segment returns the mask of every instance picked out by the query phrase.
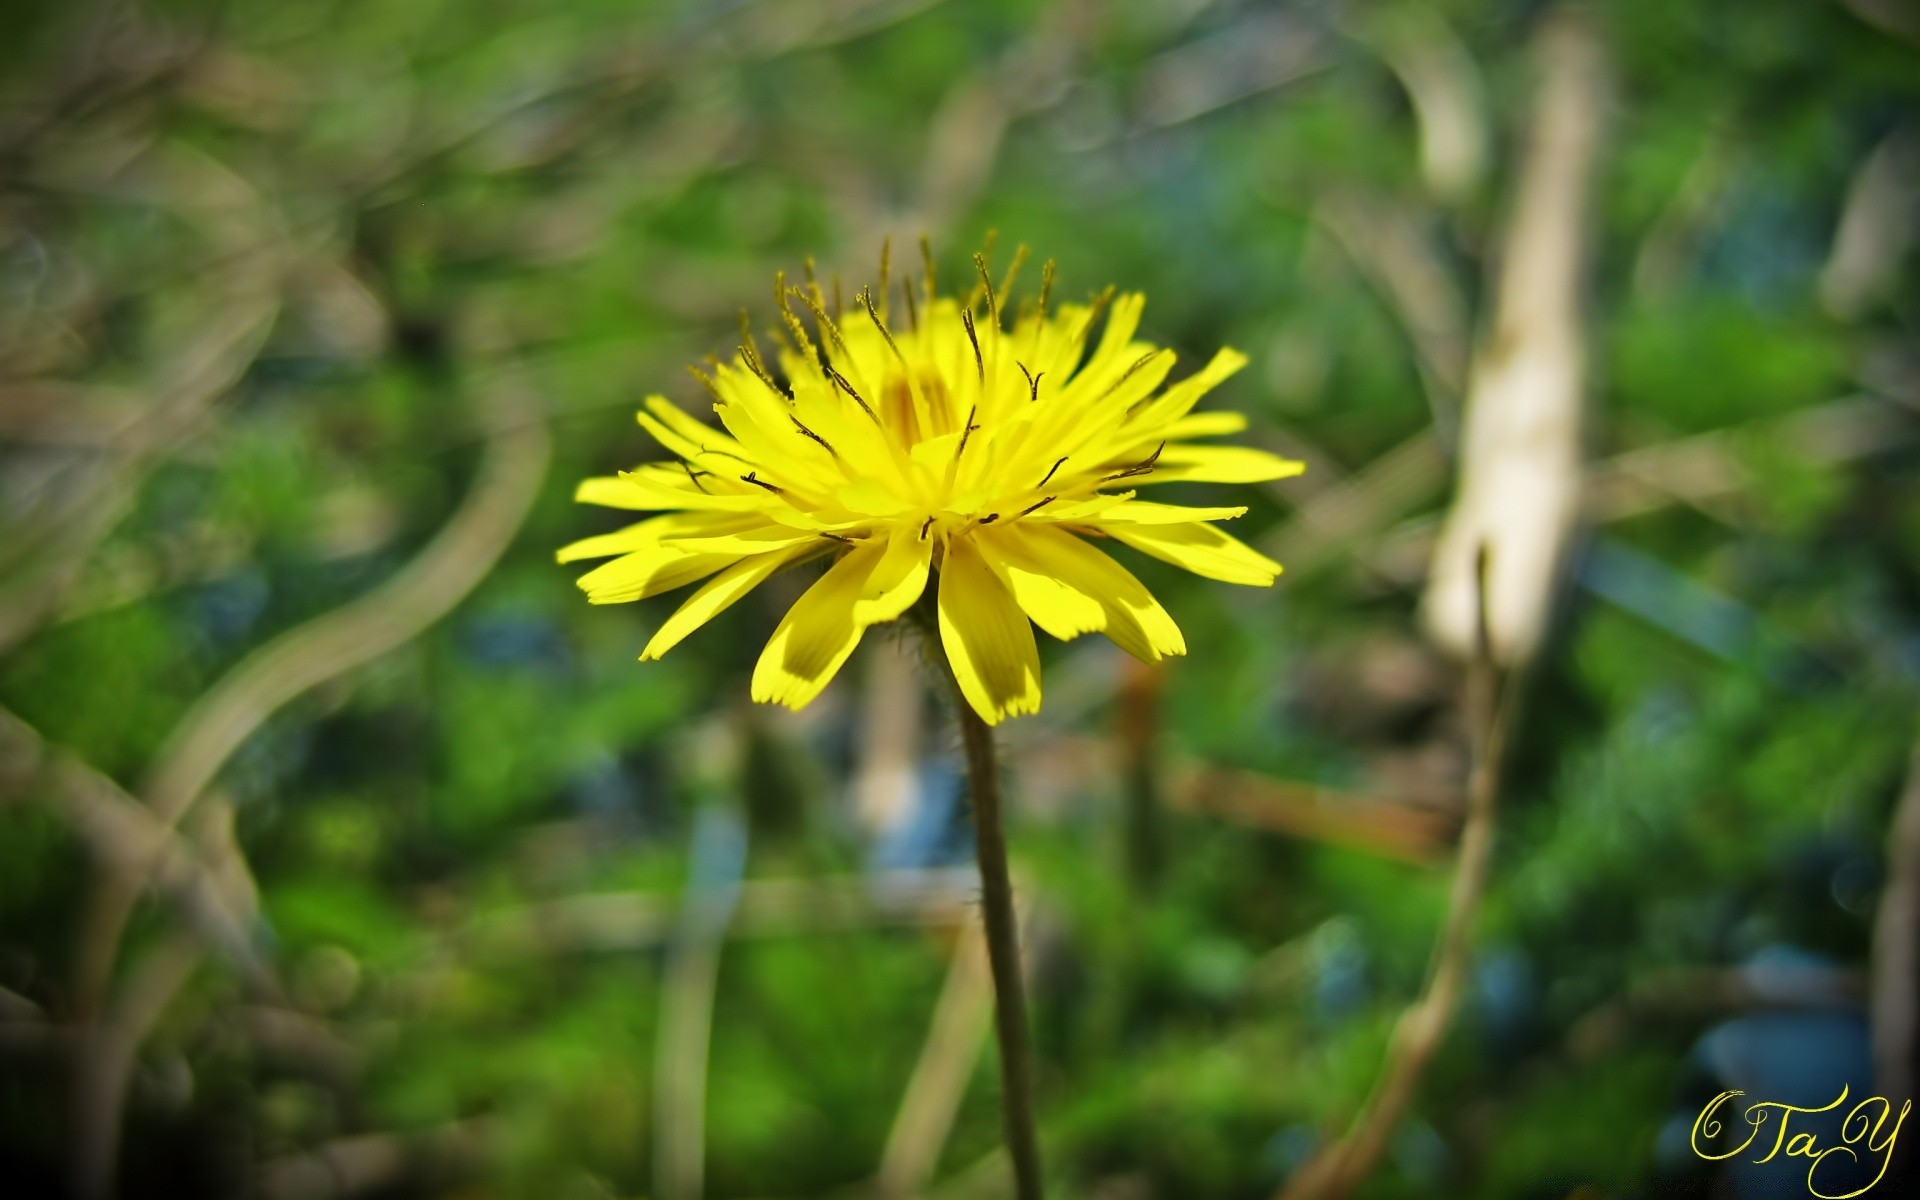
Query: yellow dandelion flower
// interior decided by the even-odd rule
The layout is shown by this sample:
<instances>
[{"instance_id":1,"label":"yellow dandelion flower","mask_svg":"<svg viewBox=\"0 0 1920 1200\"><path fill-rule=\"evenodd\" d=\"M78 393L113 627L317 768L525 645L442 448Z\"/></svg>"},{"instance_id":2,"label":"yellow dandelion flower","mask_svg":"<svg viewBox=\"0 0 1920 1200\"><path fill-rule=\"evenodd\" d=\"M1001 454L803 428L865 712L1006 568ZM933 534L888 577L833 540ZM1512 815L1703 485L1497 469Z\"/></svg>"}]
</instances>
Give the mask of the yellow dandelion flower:
<instances>
[{"instance_id":1,"label":"yellow dandelion flower","mask_svg":"<svg viewBox=\"0 0 1920 1200\"><path fill-rule=\"evenodd\" d=\"M1298 474L1301 464L1255 449L1194 444L1196 439L1241 431L1246 420L1233 412L1193 413L1196 400L1245 365L1244 355L1224 348L1201 370L1164 389L1175 355L1136 338L1145 298L1108 291L1087 303L1049 307L1053 266L1014 320L1004 318L1019 258L996 287L978 255L970 296L938 297L930 258L922 280L901 279L902 305L889 312L886 254L879 288L837 314L816 283L792 289L775 279L782 323L776 361L764 357L749 329L734 359L693 370L712 397L721 429L695 419L659 395L646 399L638 420L675 458L580 484L578 501L662 515L563 548L560 562L612 557L578 581L592 603L633 601L707 580L654 634L641 659L655 659L780 569L822 555L834 562L788 611L761 655L751 683L754 700L799 708L822 692L870 626L902 616L936 578L938 636L965 698L988 724L1040 707L1039 659L1030 623L1063 640L1098 631L1143 661L1186 652L1174 620L1132 574L1086 539L1107 538L1214 580L1267 587L1282 568L1214 525L1245 509L1184 507L1136 499L1137 488L1173 481L1252 483Z\"/></svg>"}]
</instances>

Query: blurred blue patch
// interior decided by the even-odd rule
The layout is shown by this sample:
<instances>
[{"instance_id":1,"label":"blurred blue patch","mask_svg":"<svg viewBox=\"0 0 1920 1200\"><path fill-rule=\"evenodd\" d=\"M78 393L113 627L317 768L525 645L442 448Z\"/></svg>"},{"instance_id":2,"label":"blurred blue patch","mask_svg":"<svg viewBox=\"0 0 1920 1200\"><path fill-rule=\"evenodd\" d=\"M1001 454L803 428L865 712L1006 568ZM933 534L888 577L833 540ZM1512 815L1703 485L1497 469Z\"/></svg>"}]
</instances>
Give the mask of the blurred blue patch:
<instances>
[{"instance_id":1,"label":"blurred blue patch","mask_svg":"<svg viewBox=\"0 0 1920 1200\"><path fill-rule=\"evenodd\" d=\"M1597 535L1590 541L1579 567L1579 581L1585 588L1679 638L1720 657L1737 661L1752 651L1756 633L1756 618L1748 607L1703 586L1665 564L1617 540Z\"/></svg>"},{"instance_id":2,"label":"blurred blue patch","mask_svg":"<svg viewBox=\"0 0 1920 1200\"><path fill-rule=\"evenodd\" d=\"M573 654L558 624L547 618L515 613L477 614L461 623L457 637L458 648L467 660L481 667L501 670L524 669L557 674L570 670L574 664Z\"/></svg>"},{"instance_id":3,"label":"blurred blue patch","mask_svg":"<svg viewBox=\"0 0 1920 1200\"><path fill-rule=\"evenodd\" d=\"M618 757L602 749L595 753L566 780L564 791L567 801L575 811L588 816L633 816L639 813L639 789L637 781Z\"/></svg>"},{"instance_id":4,"label":"blurred blue patch","mask_svg":"<svg viewBox=\"0 0 1920 1200\"><path fill-rule=\"evenodd\" d=\"M748 844L748 834L745 822L733 810L717 805L707 805L698 810L692 832L688 880L690 890L737 890L744 873Z\"/></svg>"},{"instance_id":5,"label":"blurred blue patch","mask_svg":"<svg viewBox=\"0 0 1920 1200\"><path fill-rule=\"evenodd\" d=\"M963 777L950 762L934 758L922 765L909 814L882 834L869 851L868 869L878 871L939 867L971 861L973 850L971 823L965 818Z\"/></svg>"},{"instance_id":6,"label":"blurred blue patch","mask_svg":"<svg viewBox=\"0 0 1920 1200\"><path fill-rule=\"evenodd\" d=\"M1700 276L1708 288L1732 290L1757 309L1776 312L1800 302L1826 255L1828 236L1825 220L1782 188L1760 180L1759 185L1736 189L1738 203L1700 257Z\"/></svg>"},{"instance_id":7,"label":"blurred blue patch","mask_svg":"<svg viewBox=\"0 0 1920 1200\"><path fill-rule=\"evenodd\" d=\"M1492 949L1476 961L1473 972L1471 1003L1491 1047L1499 1054L1517 1049L1531 1034L1539 1004L1539 989L1530 958L1517 945Z\"/></svg>"},{"instance_id":8,"label":"blurred blue patch","mask_svg":"<svg viewBox=\"0 0 1920 1200\"><path fill-rule=\"evenodd\" d=\"M1811 1133L1819 1150L1842 1145L1841 1127L1856 1104L1874 1095L1869 1032L1865 1014L1856 1005L1752 1012L1714 1026L1699 1039L1692 1056L1715 1084L1715 1091L1737 1090L1746 1094L1727 1103L1718 1114L1730 1137L1717 1147L1722 1153L1739 1144L1752 1129L1743 1116L1746 1106L1759 1102L1777 1102L1805 1108L1827 1107L1845 1094L1845 1100L1824 1112L1789 1114L1785 1138ZM1748 1149L1727 1159L1721 1168L1734 1196L1755 1200L1807 1193L1809 1159L1780 1152L1761 1162L1780 1139L1778 1110L1773 1110ZM1777 993L1784 999L1790 980L1809 971L1837 970L1829 960L1789 947L1775 946L1758 952L1744 965L1751 984L1762 997ZM1857 1163L1838 1153L1822 1161L1817 1182L1822 1193L1839 1196L1866 1185L1879 1169L1878 1156L1863 1151Z\"/></svg>"},{"instance_id":9,"label":"blurred blue patch","mask_svg":"<svg viewBox=\"0 0 1920 1200\"><path fill-rule=\"evenodd\" d=\"M1829 880L1829 890L1836 905L1853 916L1866 917L1873 913L1883 884L1884 863L1881 857L1864 846L1843 857L1835 867Z\"/></svg>"},{"instance_id":10,"label":"blurred blue patch","mask_svg":"<svg viewBox=\"0 0 1920 1200\"><path fill-rule=\"evenodd\" d=\"M1311 936L1308 951L1312 998L1315 1014L1324 1021L1337 1022L1346 1018L1364 1005L1372 994L1367 973L1370 959L1357 925L1349 919L1337 918L1320 926Z\"/></svg>"},{"instance_id":11,"label":"blurred blue patch","mask_svg":"<svg viewBox=\"0 0 1920 1200\"><path fill-rule=\"evenodd\" d=\"M256 567L249 566L202 586L191 595L189 603L190 618L209 643L219 647L230 646L245 639L264 613L271 596L271 588L265 575Z\"/></svg>"},{"instance_id":12,"label":"blurred blue patch","mask_svg":"<svg viewBox=\"0 0 1920 1200\"><path fill-rule=\"evenodd\" d=\"M1270 1176L1277 1181L1284 1179L1305 1164L1320 1146L1320 1138L1313 1126L1303 1123L1296 1123L1276 1132L1262 1147L1261 1156L1263 1164Z\"/></svg>"},{"instance_id":13,"label":"blurred blue patch","mask_svg":"<svg viewBox=\"0 0 1920 1200\"><path fill-rule=\"evenodd\" d=\"M1395 1165L1414 1183L1428 1189L1438 1184L1450 1164L1452 1156L1444 1140L1432 1126L1422 1121L1413 1121L1403 1126L1394 1136L1391 1153Z\"/></svg>"},{"instance_id":14,"label":"blurred blue patch","mask_svg":"<svg viewBox=\"0 0 1920 1200\"><path fill-rule=\"evenodd\" d=\"M310 758L315 739L312 725L282 716L269 721L235 751L221 776L227 790L237 803L255 802L269 797L304 767Z\"/></svg>"}]
</instances>

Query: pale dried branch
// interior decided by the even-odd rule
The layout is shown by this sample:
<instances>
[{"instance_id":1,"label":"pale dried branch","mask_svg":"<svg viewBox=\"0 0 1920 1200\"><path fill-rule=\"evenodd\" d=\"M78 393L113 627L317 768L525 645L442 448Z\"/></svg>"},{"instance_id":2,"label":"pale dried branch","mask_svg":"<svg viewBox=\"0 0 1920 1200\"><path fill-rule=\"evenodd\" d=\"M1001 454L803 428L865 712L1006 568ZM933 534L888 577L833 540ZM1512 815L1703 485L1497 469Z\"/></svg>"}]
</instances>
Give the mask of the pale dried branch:
<instances>
[{"instance_id":1,"label":"pale dried branch","mask_svg":"<svg viewBox=\"0 0 1920 1200\"><path fill-rule=\"evenodd\" d=\"M1799 461L1814 466L1849 462L1911 442L1920 432L1910 415L1887 402L1853 396L1784 416L1624 452L1596 465L1585 503L1591 519L1604 522L1621 520L1679 501L1713 512L1712 503L1746 492L1761 482L1742 460L1741 441L1758 438L1768 440Z\"/></svg>"},{"instance_id":2,"label":"pale dried branch","mask_svg":"<svg viewBox=\"0 0 1920 1200\"><path fill-rule=\"evenodd\" d=\"M1837 0L1864 22L1890 35L1920 47L1920 9L1909 0Z\"/></svg>"},{"instance_id":3,"label":"pale dried branch","mask_svg":"<svg viewBox=\"0 0 1920 1200\"><path fill-rule=\"evenodd\" d=\"M1914 443L1920 428L1899 406L1859 396L1833 402L1791 414L1626 451L1593 465L1584 500L1585 518L1599 525L1624 520L1675 504L1688 504L1719 520L1738 519L1738 508L1762 481L1748 468L1741 447L1750 440L1771 444L1798 461L1816 467L1851 462ZM1423 517L1408 520L1356 552L1373 575L1395 584L1412 587L1425 578L1438 528L1435 518Z\"/></svg>"},{"instance_id":4,"label":"pale dried branch","mask_svg":"<svg viewBox=\"0 0 1920 1200\"><path fill-rule=\"evenodd\" d=\"M155 402L140 418L111 437L88 474L53 498L28 528L8 531L7 558L14 574L0 590L0 651L12 646L29 634L69 589L93 553L120 522L150 469L194 430L207 408L234 387L257 355L276 319L278 306L270 289L276 264L264 255L250 286L237 287L231 303L210 317L204 336L189 343L179 358L161 370Z\"/></svg>"},{"instance_id":5,"label":"pale dried branch","mask_svg":"<svg viewBox=\"0 0 1920 1200\"><path fill-rule=\"evenodd\" d=\"M545 474L550 442L543 423L505 423L490 437L475 484L455 516L408 567L374 591L270 642L239 665L183 719L147 791L147 806L157 829L171 833L188 814L231 753L276 710L311 687L342 674L405 643L441 616L482 578L517 532ZM112 1187L127 1079L147 1031L200 963L199 947L175 938L149 959L156 965L135 978L136 990L89 1033L76 1080L75 1193L88 1198L106 1195ZM150 855L104 875L82 930L75 1005L83 1021L99 1014L126 921L160 864ZM495 402L511 407L523 403L523 382L511 374L494 389Z\"/></svg>"},{"instance_id":6,"label":"pale dried branch","mask_svg":"<svg viewBox=\"0 0 1920 1200\"><path fill-rule=\"evenodd\" d=\"M129 1085L140 1050L180 989L188 982L203 960L204 951L196 939L174 932L164 937L134 968L116 1003L95 1025L75 1029L78 1038L73 1093L73 1140L69 1148L73 1193L84 1200L104 1200L114 1192L118 1153Z\"/></svg>"},{"instance_id":7,"label":"pale dried branch","mask_svg":"<svg viewBox=\"0 0 1920 1200\"><path fill-rule=\"evenodd\" d=\"M1262 539L1259 547L1282 562L1291 578L1301 578L1337 559L1341 550L1372 539L1444 487L1447 461L1430 429L1421 431L1347 479L1316 494L1286 523Z\"/></svg>"},{"instance_id":8,"label":"pale dried branch","mask_svg":"<svg viewBox=\"0 0 1920 1200\"><path fill-rule=\"evenodd\" d=\"M944 868L927 870L905 870L836 878L758 879L745 882L728 928L730 937L778 937L866 928L878 925L947 926L963 922L978 896L978 877L970 869ZM675 898L655 892L602 892L513 907L478 916L454 936L454 945L464 952L488 958L653 948L666 942L675 930L682 904Z\"/></svg>"},{"instance_id":9,"label":"pale dried branch","mask_svg":"<svg viewBox=\"0 0 1920 1200\"><path fill-rule=\"evenodd\" d=\"M0 781L8 790L43 792L87 846L103 871L120 872L151 869L154 884L171 898L189 925L209 946L227 956L257 981L265 981L265 969L251 942L256 910L251 880L222 879L200 850L155 820L152 814L110 779L68 751L47 746L36 731L12 713L0 707L0 758L6 765Z\"/></svg>"},{"instance_id":10,"label":"pale dried branch","mask_svg":"<svg viewBox=\"0 0 1920 1200\"><path fill-rule=\"evenodd\" d=\"M709 1049L722 950L739 903L746 848L745 823L715 807L702 811L695 828L689 881L666 961L654 1069L654 1193L663 1200L697 1200L703 1194L705 1170L705 1128ZM738 750L731 750L724 757L737 760Z\"/></svg>"},{"instance_id":11,"label":"pale dried branch","mask_svg":"<svg viewBox=\"0 0 1920 1200\"><path fill-rule=\"evenodd\" d=\"M1912 128L1898 130L1881 141L1856 171L1850 184L1829 255L1819 277L1819 296L1828 312L1841 319L1857 318L1875 301L1888 294L1898 282L1903 261L1913 245L1916 209L1920 204L1920 136Z\"/></svg>"},{"instance_id":12,"label":"pale dried branch","mask_svg":"<svg viewBox=\"0 0 1920 1200\"><path fill-rule=\"evenodd\" d=\"M1315 210L1315 217L1390 301L1410 337L1440 438L1449 445L1456 438L1460 403L1467 375L1469 341L1467 303L1417 213L1404 206L1354 190L1330 197Z\"/></svg>"},{"instance_id":13,"label":"pale dried branch","mask_svg":"<svg viewBox=\"0 0 1920 1200\"><path fill-rule=\"evenodd\" d=\"M1383 1066L1366 1101L1342 1137L1325 1147L1298 1170L1281 1193L1282 1200L1339 1200L1351 1194L1378 1165L1449 1025L1469 968L1474 924L1490 872L1501 774L1520 684L1510 677L1503 682L1492 655L1489 601L1490 564L1484 550L1477 558L1476 654L1467 679L1466 700L1472 744L1472 764L1467 789L1467 807L1445 914L1423 991L1396 1023Z\"/></svg>"},{"instance_id":14,"label":"pale dried branch","mask_svg":"<svg viewBox=\"0 0 1920 1200\"><path fill-rule=\"evenodd\" d=\"M886 1200L903 1200L918 1195L933 1177L981 1049L991 1018L993 996L982 931L977 919L965 922L954 945L950 967L920 1056L910 1078L888 1138L877 1177L877 1192Z\"/></svg>"},{"instance_id":15,"label":"pale dried branch","mask_svg":"<svg viewBox=\"0 0 1920 1200\"><path fill-rule=\"evenodd\" d=\"M1364 38L1373 43L1406 92L1419 128L1422 178L1431 194L1444 201L1457 202L1471 195L1485 173L1491 139L1484 85L1478 65L1436 7L1419 3L1392 11L1401 23Z\"/></svg>"},{"instance_id":16,"label":"pale dried branch","mask_svg":"<svg viewBox=\"0 0 1920 1200\"><path fill-rule=\"evenodd\" d=\"M921 730L926 703L917 654L910 642L895 641L881 644L869 651L865 683L864 720L859 724L860 736L853 785L857 814L870 837L881 838L910 818L918 802Z\"/></svg>"},{"instance_id":17,"label":"pale dried branch","mask_svg":"<svg viewBox=\"0 0 1920 1200\"><path fill-rule=\"evenodd\" d=\"M515 534L545 473L550 445L543 425L529 422L507 425L489 442L477 479L462 507L427 547L403 571L368 594L270 641L241 662L189 711L165 745L142 793L162 821L178 820L230 756L275 711L312 688L400 647L442 616L480 580ZM513 379L495 393L509 407L518 407L526 384Z\"/></svg>"},{"instance_id":18,"label":"pale dried branch","mask_svg":"<svg viewBox=\"0 0 1920 1200\"><path fill-rule=\"evenodd\" d=\"M399 574L365 595L284 634L249 654L188 712L164 746L142 795L162 828L177 825L230 757L274 712L317 685L348 672L403 645L445 613L479 581L516 533L545 473L550 444L543 424L503 422L489 442L475 484L458 512L427 547ZM103 993L127 917L145 884L144 872L132 869L106 876L87 922L76 988L84 1007ZM497 402L511 409L522 402L523 382L511 378L496 391Z\"/></svg>"},{"instance_id":19,"label":"pale dried branch","mask_svg":"<svg viewBox=\"0 0 1920 1200\"><path fill-rule=\"evenodd\" d=\"M1458 496L1437 544L1423 611L1426 623L1439 644L1463 656L1471 653L1476 609L1475 561L1483 546L1493 555L1488 607L1494 652L1502 663L1520 662L1532 653L1544 632L1581 506L1584 360L1579 304L1583 283L1589 183L1599 151L1607 88L1605 50L1596 25L1576 8L1562 8L1549 19L1535 45L1540 90L1498 278L1492 325L1473 367L1460 447L1461 475Z\"/></svg>"}]
</instances>

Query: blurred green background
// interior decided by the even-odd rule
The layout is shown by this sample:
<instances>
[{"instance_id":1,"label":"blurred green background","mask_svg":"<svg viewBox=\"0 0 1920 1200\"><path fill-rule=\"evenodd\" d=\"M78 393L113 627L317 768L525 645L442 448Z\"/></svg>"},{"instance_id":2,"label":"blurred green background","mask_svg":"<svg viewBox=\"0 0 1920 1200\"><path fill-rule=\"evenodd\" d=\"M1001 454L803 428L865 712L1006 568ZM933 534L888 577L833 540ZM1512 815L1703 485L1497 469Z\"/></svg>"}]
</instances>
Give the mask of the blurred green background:
<instances>
[{"instance_id":1,"label":"blurred green background","mask_svg":"<svg viewBox=\"0 0 1920 1200\"><path fill-rule=\"evenodd\" d=\"M1596 54L1590 188L1571 213L1587 255L1559 290L1583 305L1586 499L1516 711L1490 880L1454 1022L1362 1196L1800 1196L1804 1171L1705 1163L1687 1147L1692 1118L1716 1091L1858 1097L1898 1079L1915 984L1885 952L1912 933L1916 848L1892 837L1920 691L1920 271L1920 16L1900 0L1337 3L852 0L517 3L18 0L0 14L0 1183L16 1196L759 1197L1008 1195L956 743L903 635L870 637L826 698L798 717L746 703L746 675L801 577L779 579L654 665L633 660L676 599L590 608L552 552L618 516L571 503L574 481L658 456L630 413L649 390L699 404L683 364L732 347L740 308L768 327L775 269L869 280L882 238L930 234L950 278L991 231L1060 261L1061 291L1146 290L1145 334L1194 363L1230 343L1253 365L1208 402L1248 413L1251 442L1308 459L1307 476L1255 489L1236 531L1289 566L1273 592L1229 588L1129 558L1185 628L1192 655L1150 675L1102 644L1045 645L1047 705L1004 737L1037 1034L1042 1137L1055 1195L1103 1200L1269 1196L1354 1114L1427 967L1446 897L1468 752L1459 667L1427 642L1417 615L1434 533L1454 491L1459 427L1502 288L1558 28Z\"/></svg>"}]
</instances>

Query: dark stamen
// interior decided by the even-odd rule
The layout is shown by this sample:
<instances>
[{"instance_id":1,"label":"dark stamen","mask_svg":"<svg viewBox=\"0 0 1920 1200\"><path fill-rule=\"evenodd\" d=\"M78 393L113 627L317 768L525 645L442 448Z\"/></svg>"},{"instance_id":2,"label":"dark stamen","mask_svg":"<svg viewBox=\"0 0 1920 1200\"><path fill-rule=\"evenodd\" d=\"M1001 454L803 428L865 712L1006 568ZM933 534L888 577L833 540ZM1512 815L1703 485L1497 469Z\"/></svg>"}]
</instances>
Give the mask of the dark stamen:
<instances>
[{"instance_id":1,"label":"dark stamen","mask_svg":"<svg viewBox=\"0 0 1920 1200\"><path fill-rule=\"evenodd\" d=\"M1000 518L1000 513L990 513L985 517L980 519L976 524L983 526L994 523Z\"/></svg>"},{"instance_id":2,"label":"dark stamen","mask_svg":"<svg viewBox=\"0 0 1920 1200\"><path fill-rule=\"evenodd\" d=\"M1163 353L1170 353L1163 348L1146 353L1126 369L1102 394L1102 398L1113 393L1126 383L1130 378Z\"/></svg>"},{"instance_id":3,"label":"dark stamen","mask_svg":"<svg viewBox=\"0 0 1920 1200\"><path fill-rule=\"evenodd\" d=\"M790 419L798 431L804 436L817 443L827 450L835 459L839 458L836 450L821 436L801 422L797 417L790 414Z\"/></svg>"},{"instance_id":4,"label":"dark stamen","mask_svg":"<svg viewBox=\"0 0 1920 1200\"><path fill-rule=\"evenodd\" d=\"M815 360L825 367L824 352L815 348L798 317L792 310L789 300L784 271L776 272L775 283L775 299L783 320L795 342L798 350L804 357Z\"/></svg>"},{"instance_id":5,"label":"dark stamen","mask_svg":"<svg viewBox=\"0 0 1920 1200\"><path fill-rule=\"evenodd\" d=\"M774 380L761 361L756 348L749 343L741 345L740 351L745 365L765 386L784 402L791 404L792 399Z\"/></svg>"},{"instance_id":6,"label":"dark stamen","mask_svg":"<svg viewBox=\"0 0 1920 1200\"><path fill-rule=\"evenodd\" d=\"M759 479L756 472L751 471L740 477L742 481L759 486L775 494L784 494L784 489L766 481Z\"/></svg>"},{"instance_id":7,"label":"dark stamen","mask_svg":"<svg viewBox=\"0 0 1920 1200\"><path fill-rule=\"evenodd\" d=\"M914 290L910 278L903 276L900 281L910 329L917 333L918 329L917 302L914 297Z\"/></svg>"},{"instance_id":8,"label":"dark stamen","mask_svg":"<svg viewBox=\"0 0 1920 1200\"><path fill-rule=\"evenodd\" d=\"M1090 299L1082 336L1090 334L1092 327L1104 314L1116 294L1116 288L1110 284Z\"/></svg>"},{"instance_id":9,"label":"dark stamen","mask_svg":"<svg viewBox=\"0 0 1920 1200\"><path fill-rule=\"evenodd\" d=\"M891 267L891 238L888 236L883 238L879 261L878 282L878 289L883 306L888 302L890 295Z\"/></svg>"},{"instance_id":10,"label":"dark stamen","mask_svg":"<svg viewBox=\"0 0 1920 1200\"><path fill-rule=\"evenodd\" d=\"M870 288L862 291L861 300L875 326L879 331L903 369L908 372L910 391L912 387L911 368L877 310Z\"/></svg>"},{"instance_id":11,"label":"dark stamen","mask_svg":"<svg viewBox=\"0 0 1920 1200\"><path fill-rule=\"evenodd\" d=\"M702 455L714 455L733 459L740 462L752 465L754 460L730 451L710 448L703 444L695 442L697 452Z\"/></svg>"},{"instance_id":12,"label":"dark stamen","mask_svg":"<svg viewBox=\"0 0 1920 1200\"><path fill-rule=\"evenodd\" d=\"M1035 487L1044 487L1047 482L1051 480L1060 467L1067 461L1070 456L1063 456L1053 465L1043 478Z\"/></svg>"},{"instance_id":13,"label":"dark stamen","mask_svg":"<svg viewBox=\"0 0 1920 1200\"><path fill-rule=\"evenodd\" d=\"M976 362L977 372L980 382L984 385L984 363L973 317L970 309L965 308L961 309L961 318L969 339Z\"/></svg>"},{"instance_id":14,"label":"dark stamen","mask_svg":"<svg viewBox=\"0 0 1920 1200\"><path fill-rule=\"evenodd\" d=\"M923 233L918 240L923 263L926 299L931 303L936 294L936 275L933 255L929 238Z\"/></svg>"},{"instance_id":15,"label":"dark stamen","mask_svg":"<svg viewBox=\"0 0 1920 1200\"><path fill-rule=\"evenodd\" d=\"M972 432L981 427L974 423L974 418L977 413L977 404L970 408L960 441L956 450L956 462L963 453Z\"/></svg>"},{"instance_id":16,"label":"dark stamen","mask_svg":"<svg viewBox=\"0 0 1920 1200\"><path fill-rule=\"evenodd\" d=\"M1016 365L1029 382L1030 388L1030 402L1037 402L1037 396L1038 384L1044 376L1044 371L1037 374L1031 372L1021 363L1016 360Z\"/></svg>"},{"instance_id":17,"label":"dark stamen","mask_svg":"<svg viewBox=\"0 0 1920 1200\"><path fill-rule=\"evenodd\" d=\"M1038 316L1042 319L1046 318L1051 291L1055 277L1056 266L1054 260L1050 259L1045 262L1042 271L1042 280L1039 294L1038 307Z\"/></svg>"},{"instance_id":18,"label":"dark stamen","mask_svg":"<svg viewBox=\"0 0 1920 1200\"><path fill-rule=\"evenodd\" d=\"M834 319L828 315L823 305L817 287L810 292L803 292L798 289L793 289L792 294L798 297L814 316L817 324L822 332L823 340L829 339L842 355L851 359L850 354Z\"/></svg>"},{"instance_id":19,"label":"dark stamen","mask_svg":"<svg viewBox=\"0 0 1920 1200\"><path fill-rule=\"evenodd\" d=\"M851 398L855 401L864 413L878 425L883 424L874 411L845 378L831 366L827 366L825 370L832 381Z\"/></svg>"},{"instance_id":20,"label":"dark stamen","mask_svg":"<svg viewBox=\"0 0 1920 1200\"><path fill-rule=\"evenodd\" d=\"M1118 473L1105 477L1102 483L1143 474L1151 470L1168 444L1163 439L1154 452L1141 462Z\"/></svg>"},{"instance_id":21,"label":"dark stamen","mask_svg":"<svg viewBox=\"0 0 1920 1200\"><path fill-rule=\"evenodd\" d=\"M739 350L742 363L777 396L791 404L791 397L775 382L763 363L747 312L743 309L740 314L742 340Z\"/></svg>"},{"instance_id":22,"label":"dark stamen","mask_svg":"<svg viewBox=\"0 0 1920 1200\"><path fill-rule=\"evenodd\" d=\"M739 314L742 342L740 349L741 357L750 370L777 395L790 403L791 399L774 381L764 365L751 325L751 319L746 310L742 309Z\"/></svg>"},{"instance_id":23,"label":"dark stamen","mask_svg":"<svg viewBox=\"0 0 1920 1200\"><path fill-rule=\"evenodd\" d=\"M1057 495L1050 495L1021 511L1016 517L1024 517L1053 502L1058 499Z\"/></svg>"},{"instance_id":24,"label":"dark stamen","mask_svg":"<svg viewBox=\"0 0 1920 1200\"><path fill-rule=\"evenodd\" d=\"M711 494L705 486L699 482L701 476L709 475L712 473L704 470L697 471L688 463L682 460L681 464L692 484L704 494Z\"/></svg>"},{"instance_id":25,"label":"dark stamen","mask_svg":"<svg viewBox=\"0 0 1920 1200\"><path fill-rule=\"evenodd\" d=\"M928 530L936 518L930 515L923 524L919 533L919 540L926 540Z\"/></svg>"}]
</instances>

